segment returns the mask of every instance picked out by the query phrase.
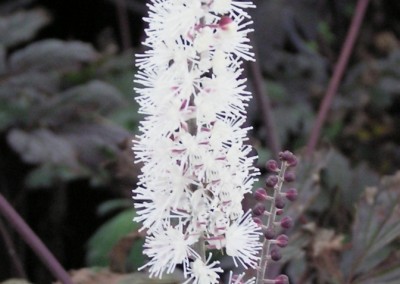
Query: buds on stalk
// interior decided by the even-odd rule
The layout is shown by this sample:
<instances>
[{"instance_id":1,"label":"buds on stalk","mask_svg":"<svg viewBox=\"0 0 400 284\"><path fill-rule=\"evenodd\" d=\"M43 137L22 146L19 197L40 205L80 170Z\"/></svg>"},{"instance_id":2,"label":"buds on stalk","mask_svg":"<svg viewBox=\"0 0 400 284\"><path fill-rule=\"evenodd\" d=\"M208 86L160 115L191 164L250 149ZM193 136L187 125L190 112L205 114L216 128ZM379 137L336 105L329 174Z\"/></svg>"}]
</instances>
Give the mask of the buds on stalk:
<instances>
[{"instance_id":1,"label":"buds on stalk","mask_svg":"<svg viewBox=\"0 0 400 284\"><path fill-rule=\"evenodd\" d=\"M282 258L281 248L288 246L289 239L286 234L281 234L277 235L277 232L291 228L294 222L290 216L284 216L284 211L287 201L291 202L296 200L298 194L296 189L292 187L286 190L283 189L284 183L289 183L295 181L296 176L293 170L298 161L296 156L290 151L279 152L279 161L271 160L267 161L265 167L271 173L265 180L266 189L259 188L255 191L253 196L258 202L253 209L253 213L258 220L258 224L263 221L262 230L265 240L263 247L263 255L261 256L260 267L257 276L257 281L264 278L263 282L255 282L258 283L267 283L280 284L289 283L286 275L281 275L274 279L264 279L265 271L267 269L269 260L278 261Z\"/></svg>"}]
</instances>

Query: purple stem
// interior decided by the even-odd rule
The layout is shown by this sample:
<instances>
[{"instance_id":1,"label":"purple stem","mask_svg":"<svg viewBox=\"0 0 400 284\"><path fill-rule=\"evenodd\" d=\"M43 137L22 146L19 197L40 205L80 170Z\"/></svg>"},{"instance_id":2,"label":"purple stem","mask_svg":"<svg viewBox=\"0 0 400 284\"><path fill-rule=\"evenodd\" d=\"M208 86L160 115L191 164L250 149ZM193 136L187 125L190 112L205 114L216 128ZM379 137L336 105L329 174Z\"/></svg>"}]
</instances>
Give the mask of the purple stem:
<instances>
[{"instance_id":1,"label":"purple stem","mask_svg":"<svg viewBox=\"0 0 400 284\"><path fill-rule=\"evenodd\" d=\"M26 223L3 196L0 192L0 214L2 214L9 223L32 249L55 277L64 284L73 284L73 283L69 275L43 243Z\"/></svg>"},{"instance_id":2,"label":"purple stem","mask_svg":"<svg viewBox=\"0 0 400 284\"><path fill-rule=\"evenodd\" d=\"M326 119L328 112L338 88L348 63L348 61L353 49L355 41L358 35L364 16L370 0L358 0L354 15L347 35L340 54L339 59L336 65L325 95L319 109L317 118L312 130L307 146L306 153L309 158L314 152L320 135L321 129Z\"/></svg>"}]
</instances>

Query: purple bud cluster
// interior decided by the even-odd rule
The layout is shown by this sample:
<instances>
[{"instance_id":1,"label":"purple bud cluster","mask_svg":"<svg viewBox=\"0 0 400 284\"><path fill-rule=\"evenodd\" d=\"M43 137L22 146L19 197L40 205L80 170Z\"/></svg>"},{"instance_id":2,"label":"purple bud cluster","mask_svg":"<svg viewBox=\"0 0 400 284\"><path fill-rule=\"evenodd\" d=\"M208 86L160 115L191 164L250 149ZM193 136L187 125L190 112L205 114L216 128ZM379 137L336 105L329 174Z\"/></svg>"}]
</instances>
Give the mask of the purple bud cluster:
<instances>
[{"instance_id":1,"label":"purple bud cluster","mask_svg":"<svg viewBox=\"0 0 400 284\"><path fill-rule=\"evenodd\" d=\"M278 261L282 258L281 249L287 246L289 241L288 236L283 233L280 234L276 232L287 230L293 226L293 222L292 218L288 216L284 216L284 209L287 203L297 200L297 189L291 187L283 191L283 184L295 181L296 176L293 170L298 161L296 156L290 151L279 152L279 162L275 160L269 160L266 164L266 168L270 173L265 182L265 188L260 188L256 189L253 196L257 202L253 209L254 221L262 227L263 234L265 238L260 265L260 269L263 277L268 264L268 260ZM273 279L265 279L263 283L289 283L289 278L285 275L280 275Z\"/></svg>"}]
</instances>

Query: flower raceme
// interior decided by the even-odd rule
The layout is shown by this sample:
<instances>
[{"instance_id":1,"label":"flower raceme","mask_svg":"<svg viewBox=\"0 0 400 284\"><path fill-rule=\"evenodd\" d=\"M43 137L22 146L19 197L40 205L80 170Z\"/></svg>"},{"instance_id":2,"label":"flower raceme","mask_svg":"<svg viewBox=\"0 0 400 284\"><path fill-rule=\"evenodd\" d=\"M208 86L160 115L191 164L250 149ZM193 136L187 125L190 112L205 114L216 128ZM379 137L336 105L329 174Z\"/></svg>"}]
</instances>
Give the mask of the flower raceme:
<instances>
[{"instance_id":1,"label":"flower raceme","mask_svg":"<svg viewBox=\"0 0 400 284\"><path fill-rule=\"evenodd\" d=\"M253 164L256 157L250 155L251 147L245 144L248 128L241 127L245 120L247 103L252 95L244 89L246 80L242 78L242 60L253 60L253 54L246 35L253 30L247 27L252 23L245 9L255 7L251 2L230 0L152 0L149 6L149 16L144 19L148 24L144 45L149 49L136 57L136 65L139 69L134 81L142 86L134 90L138 95L136 99L140 106L139 112L146 116L139 126L140 133L134 141L135 162L143 164L138 187L133 191L137 213L136 221L142 223L147 232L143 253L151 259L142 269L147 268L151 276L162 277L163 273L171 273L177 265L183 266L186 283L210 284L219 283L219 275L222 271L218 261L211 261L211 249L223 250L236 264L254 268L257 264L261 247L259 226L253 221L250 212L244 212L241 205L244 194L250 192L254 181L259 173ZM242 283L243 274L239 280L231 278L231 283Z\"/></svg>"}]
</instances>

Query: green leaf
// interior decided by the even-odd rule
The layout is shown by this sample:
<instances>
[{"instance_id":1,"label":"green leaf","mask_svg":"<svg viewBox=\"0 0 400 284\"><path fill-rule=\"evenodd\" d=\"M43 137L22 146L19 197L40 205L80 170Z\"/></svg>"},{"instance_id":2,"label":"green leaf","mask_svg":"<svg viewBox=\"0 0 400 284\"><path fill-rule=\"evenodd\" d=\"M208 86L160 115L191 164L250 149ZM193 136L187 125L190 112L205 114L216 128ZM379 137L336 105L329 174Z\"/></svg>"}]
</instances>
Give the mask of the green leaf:
<instances>
[{"instance_id":1,"label":"green leaf","mask_svg":"<svg viewBox=\"0 0 400 284\"><path fill-rule=\"evenodd\" d=\"M90 239L88 243L87 261L88 265L93 266L107 266L109 261L108 256L112 249L115 245L122 237L135 230L139 230L139 224L133 222L132 219L134 218L135 214L133 210L127 210L120 213L104 224L100 227Z\"/></svg>"},{"instance_id":2,"label":"green leaf","mask_svg":"<svg viewBox=\"0 0 400 284\"><path fill-rule=\"evenodd\" d=\"M41 166L34 169L35 170L30 171L25 180L26 186L30 188L46 188L50 187L59 182L67 182L78 178L90 176L90 172L86 169L82 167L78 169L79 168L73 168L61 165L57 165L51 164L46 163Z\"/></svg>"},{"instance_id":3,"label":"green leaf","mask_svg":"<svg viewBox=\"0 0 400 284\"><path fill-rule=\"evenodd\" d=\"M127 208L128 206L132 205L132 201L131 200L123 199L112 199L114 200L109 200L105 202L104 202L99 206L97 210L97 214L100 216L103 216L115 210Z\"/></svg>"}]
</instances>

